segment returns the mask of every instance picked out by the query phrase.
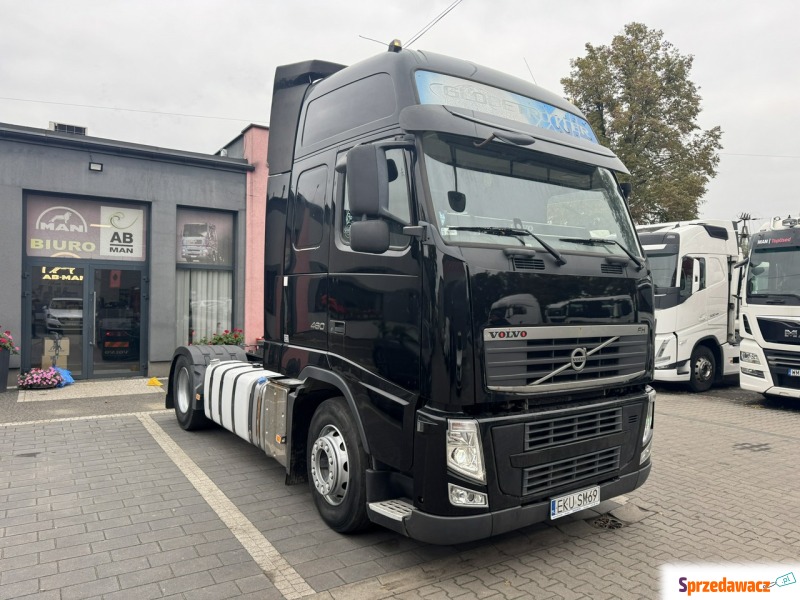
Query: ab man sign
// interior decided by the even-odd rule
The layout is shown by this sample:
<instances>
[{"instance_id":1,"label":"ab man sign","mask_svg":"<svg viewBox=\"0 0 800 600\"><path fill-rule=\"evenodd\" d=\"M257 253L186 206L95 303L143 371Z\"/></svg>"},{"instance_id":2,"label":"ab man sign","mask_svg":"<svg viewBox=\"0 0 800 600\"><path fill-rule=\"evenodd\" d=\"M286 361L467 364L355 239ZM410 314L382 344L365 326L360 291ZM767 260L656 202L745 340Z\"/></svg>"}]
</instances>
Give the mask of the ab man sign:
<instances>
[{"instance_id":1,"label":"ab man sign","mask_svg":"<svg viewBox=\"0 0 800 600\"><path fill-rule=\"evenodd\" d=\"M145 261L146 211L135 206L108 202L48 197L31 195L27 202L27 255L35 257Z\"/></svg>"}]
</instances>

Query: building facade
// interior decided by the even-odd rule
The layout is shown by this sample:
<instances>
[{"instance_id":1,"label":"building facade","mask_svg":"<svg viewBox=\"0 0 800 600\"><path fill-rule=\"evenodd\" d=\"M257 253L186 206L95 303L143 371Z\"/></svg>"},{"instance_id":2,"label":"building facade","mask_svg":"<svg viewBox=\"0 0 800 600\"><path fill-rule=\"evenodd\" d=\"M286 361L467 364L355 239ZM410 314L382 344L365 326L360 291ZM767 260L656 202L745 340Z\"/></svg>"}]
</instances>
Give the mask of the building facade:
<instances>
[{"instance_id":1,"label":"building facade","mask_svg":"<svg viewBox=\"0 0 800 600\"><path fill-rule=\"evenodd\" d=\"M238 136L223 148L219 153L233 158L244 158L253 168L247 175L245 242L245 271L244 326L245 342L248 346L255 345L264 333L264 258L266 203L269 172L267 162L267 153L269 137L269 127L251 124Z\"/></svg>"},{"instance_id":2,"label":"building facade","mask_svg":"<svg viewBox=\"0 0 800 600\"><path fill-rule=\"evenodd\" d=\"M225 330L244 327L248 178L254 169L246 159L173 150L0 123L0 242L3 251L0 272L0 328L11 331L21 348L21 354L12 358L12 370L57 364L70 370L75 379L166 375L176 345L199 342Z\"/></svg>"}]
</instances>

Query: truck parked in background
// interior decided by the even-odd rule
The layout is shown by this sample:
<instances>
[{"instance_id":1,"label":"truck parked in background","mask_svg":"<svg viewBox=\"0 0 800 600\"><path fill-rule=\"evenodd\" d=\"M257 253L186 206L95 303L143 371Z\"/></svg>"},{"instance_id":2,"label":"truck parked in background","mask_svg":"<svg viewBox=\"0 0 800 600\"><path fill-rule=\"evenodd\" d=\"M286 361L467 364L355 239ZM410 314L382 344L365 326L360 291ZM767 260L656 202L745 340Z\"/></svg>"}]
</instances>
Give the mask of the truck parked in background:
<instances>
[{"instance_id":1,"label":"truck parked in background","mask_svg":"<svg viewBox=\"0 0 800 600\"><path fill-rule=\"evenodd\" d=\"M181 257L188 262L194 262L217 263L219 260L219 248L216 230L216 225L207 223L185 223L182 230L181 245Z\"/></svg>"},{"instance_id":2,"label":"truck parked in background","mask_svg":"<svg viewBox=\"0 0 800 600\"><path fill-rule=\"evenodd\" d=\"M739 342L737 320L739 273L737 265L740 259L737 231L733 221L696 220L639 226L637 230L652 270L655 287L656 331L655 380L665 382L685 382L695 392L705 391L725 376L739 374Z\"/></svg>"},{"instance_id":3,"label":"truck parked in background","mask_svg":"<svg viewBox=\"0 0 800 600\"><path fill-rule=\"evenodd\" d=\"M800 227L796 218L775 217L751 237L750 251L745 270L741 307L742 332L740 385L744 389L759 392L767 396L800 398Z\"/></svg>"},{"instance_id":4,"label":"truck parked in background","mask_svg":"<svg viewBox=\"0 0 800 600\"><path fill-rule=\"evenodd\" d=\"M263 355L253 356L234 346L187 346L176 349L166 399L184 430L214 421L262 449L285 467L287 483L309 482L313 500L324 521L337 532L356 532L372 522L424 542L448 544L483 538L575 512L640 487L650 473L655 393L648 385L653 374L653 284L616 173L627 172L617 156L599 144L587 121L573 105L534 85L471 63L425 52L404 50L395 42L387 52L349 67L316 60L277 68L271 116L265 258L265 339ZM555 326L545 316L564 310Z\"/></svg>"}]
</instances>

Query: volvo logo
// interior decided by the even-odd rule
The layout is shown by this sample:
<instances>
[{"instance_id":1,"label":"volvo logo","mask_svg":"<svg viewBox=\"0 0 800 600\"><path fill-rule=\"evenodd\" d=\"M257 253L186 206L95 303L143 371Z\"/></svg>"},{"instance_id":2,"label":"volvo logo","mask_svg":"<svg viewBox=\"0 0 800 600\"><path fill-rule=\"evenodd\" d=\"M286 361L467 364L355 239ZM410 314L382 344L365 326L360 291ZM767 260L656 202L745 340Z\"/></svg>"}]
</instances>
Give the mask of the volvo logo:
<instances>
[{"instance_id":1,"label":"volvo logo","mask_svg":"<svg viewBox=\"0 0 800 600\"><path fill-rule=\"evenodd\" d=\"M559 375L565 371L571 368L576 372L581 372L586 366L588 358L596 354L605 348L619 340L621 336L614 336L588 351L585 347L580 347L575 349L571 352L569 361L553 371L528 385L531 386L538 385Z\"/></svg>"},{"instance_id":2,"label":"volvo logo","mask_svg":"<svg viewBox=\"0 0 800 600\"><path fill-rule=\"evenodd\" d=\"M579 372L583 370L586 365L587 359L587 352L586 348L577 348L571 353L570 360L570 365L574 371Z\"/></svg>"}]
</instances>

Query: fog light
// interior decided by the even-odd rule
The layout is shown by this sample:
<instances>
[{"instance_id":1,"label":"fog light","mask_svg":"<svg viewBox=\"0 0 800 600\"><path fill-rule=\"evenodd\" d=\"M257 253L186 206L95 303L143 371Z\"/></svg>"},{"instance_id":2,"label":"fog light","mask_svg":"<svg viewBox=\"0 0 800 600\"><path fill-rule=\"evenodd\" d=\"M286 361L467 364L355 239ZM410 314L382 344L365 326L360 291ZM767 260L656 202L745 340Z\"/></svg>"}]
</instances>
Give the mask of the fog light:
<instances>
[{"instance_id":1,"label":"fog light","mask_svg":"<svg viewBox=\"0 0 800 600\"><path fill-rule=\"evenodd\" d=\"M742 374L758 378L765 379L763 371L741 367L740 369Z\"/></svg>"},{"instance_id":2,"label":"fog light","mask_svg":"<svg viewBox=\"0 0 800 600\"><path fill-rule=\"evenodd\" d=\"M488 499L486 494L457 486L453 484L448 484L450 503L455 506L461 506L484 507L488 505Z\"/></svg>"}]
</instances>

